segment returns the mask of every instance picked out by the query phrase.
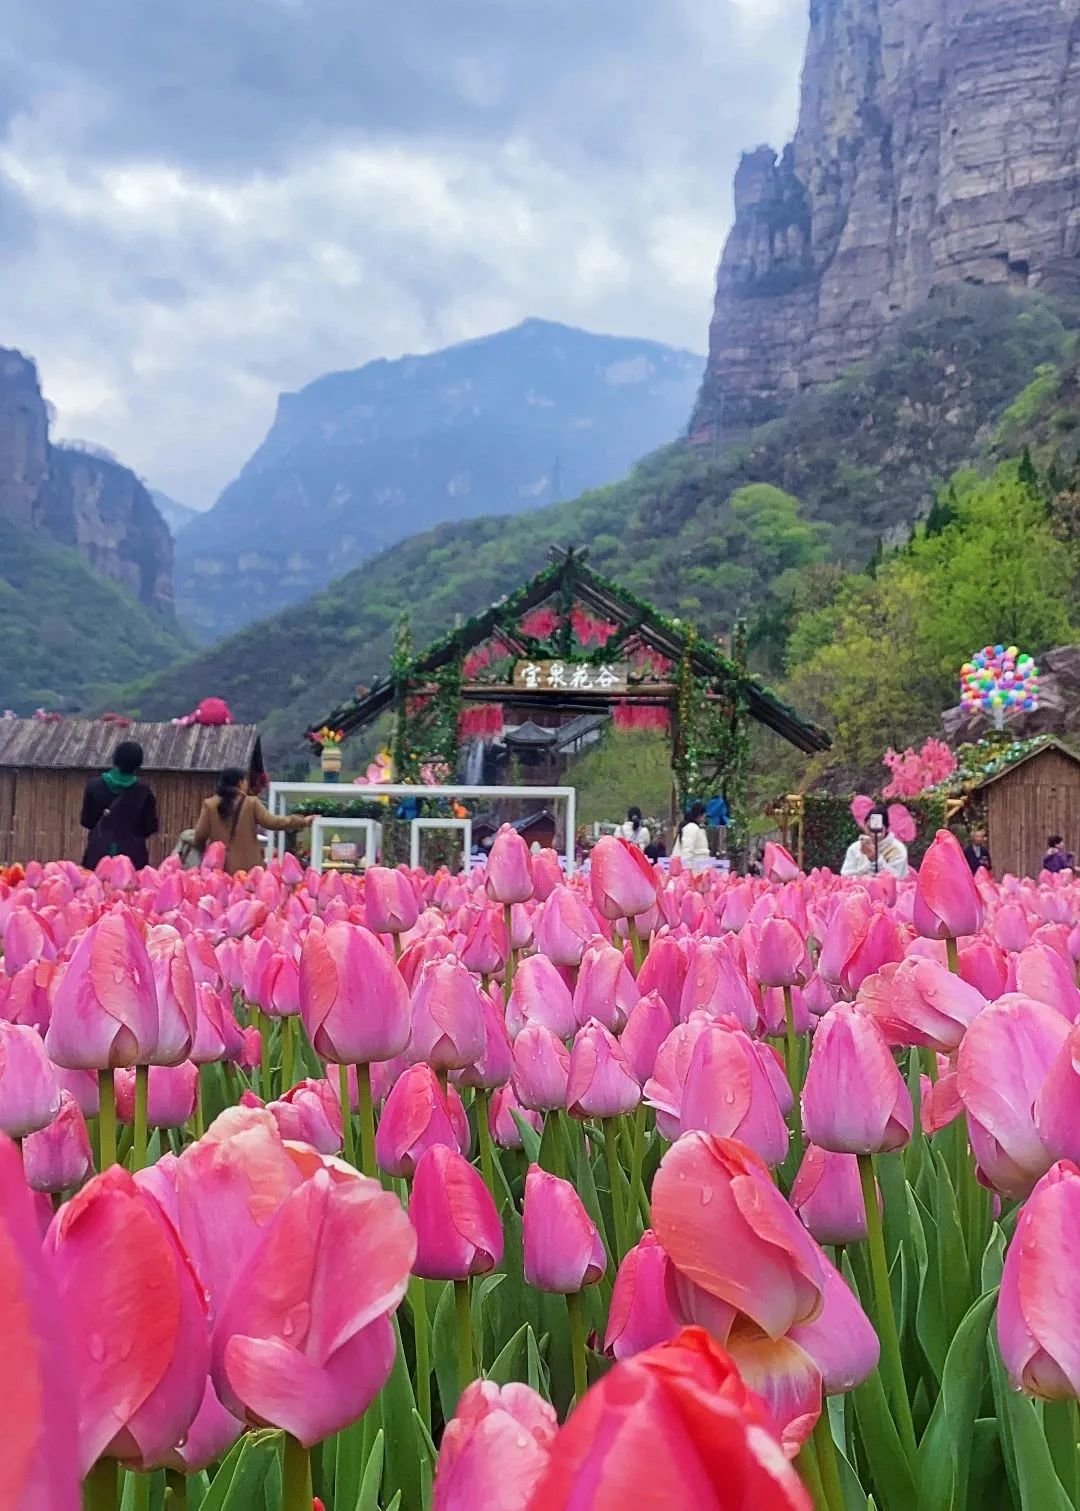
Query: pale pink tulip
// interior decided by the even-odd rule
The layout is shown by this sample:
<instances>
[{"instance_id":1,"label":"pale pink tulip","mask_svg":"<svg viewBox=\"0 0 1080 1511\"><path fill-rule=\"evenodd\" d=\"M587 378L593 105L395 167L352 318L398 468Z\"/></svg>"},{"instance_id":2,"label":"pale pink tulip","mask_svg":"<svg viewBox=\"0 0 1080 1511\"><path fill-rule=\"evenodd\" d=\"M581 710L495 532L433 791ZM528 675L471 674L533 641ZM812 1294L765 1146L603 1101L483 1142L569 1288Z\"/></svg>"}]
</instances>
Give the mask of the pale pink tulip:
<instances>
[{"instance_id":1,"label":"pale pink tulip","mask_svg":"<svg viewBox=\"0 0 1080 1511\"><path fill-rule=\"evenodd\" d=\"M732 1013L748 1033L756 1031L758 1024L758 1006L737 956L737 946L733 949L728 939L715 940L706 938L698 941L689 962L677 1014L684 1023L694 1011L703 1011L713 1018Z\"/></svg>"},{"instance_id":2,"label":"pale pink tulip","mask_svg":"<svg viewBox=\"0 0 1080 1511\"><path fill-rule=\"evenodd\" d=\"M157 998L150 958L131 914L111 912L92 925L82 937L56 983L45 1047L53 1062L68 1069L103 1069L149 1062L156 1049L158 1029Z\"/></svg>"},{"instance_id":3,"label":"pale pink tulip","mask_svg":"<svg viewBox=\"0 0 1080 1511\"><path fill-rule=\"evenodd\" d=\"M642 993L628 966L621 950L600 941L587 949L582 957L573 996L574 1016L579 1027L594 1019L616 1034L621 1032Z\"/></svg>"},{"instance_id":4,"label":"pale pink tulip","mask_svg":"<svg viewBox=\"0 0 1080 1511\"><path fill-rule=\"evenodd\" d=\"M433 1511L528 1511L532 1493L546 1466L557 1435L558 1423L554 1408L528 1386L514 1381L501 1387L491 1381L476 1381L464 1391L442 1438L434 1487Z\"/></svg>"},{"instance_id":5,"label":"pale pink tulip","mask_svg":"<svg viewBox=\"0 0 1080 1511\"><path fill-rule=\"evenodd\" d=\"M1074 1025L1063 1042L1035 1098L1034 1109L1035 1125L1042 1142L1054 1160L1075 1160L1080 1157L1080 1025Z\"/></svg>"},{"instance_id":6,"label":"pale pink tulip","mask_svg":"<svg viewBox=\"0 0 1080 1511\"><path fill-rule=\"evenodd\" d=\"M557 965L577 967L581 962L582 956L590 942L600 933L598 922L580 894L572 891L566 885L560 885L553 890L541 910L534 932L537 949Z\"/></svg>"},{"instance_id":7,"label":"pale pink tulip","mask_svg":"<svg viewBox=\"0 0 1080 1511\"><path fill-rule=\"evenodd\" d=\"M958 840L949 830L941 829L928 849L920 866L915 892L912 917L917 933L931 939L956 938L977 934L982 926L983 902Z\"/></svg>"},{"instance_id":8,"label":"pale pink tulip","mask_svg":"<svg viewBox=\"0 0 1080 1511\"><path fill-rule=\"evenodd\" d=\"M603 836L591 851L589 882L593 904L602 917L612 921L622 918L632 918L647 912L657 904L657 875L652 865L638 848L615 836Z\"/></svg>"},{"instance_id":9,"label":"pale pink tulip","mask_svg":"<svg viewBox=\"0 0 1080 1511\"><path fill-rule=\"evenodd\" d=\"M571 1050L567 1086L567 1109L572 1116L584 1119L617 1117L633 1110L641 1100L641 1086L628 1065L617 1041L603 1025L593 1020L578 1031Z\"/></svg>"},{"instance_id":10,"label":"pale pink tulip","mask_svg":"<svg viewBox=\"0 0 1080 1511\"><path fill-rule=\"evenodd\" d=\"M0 1131L14 1138L21 1138L49 1125L60 1109L60 1092L56 1077L40 1035L35 1029L0 1020Z\"/></svg>"},{"instance_id":11,"label":"pale pink tulip","mask_svg":"<svg viewBox=\"0 0 1080 1511\"><path fill-rule=\"evenodd\" d=\"M534 889L530 852L524 838L510 825L504 824L495 836L488 859L486 873L486 888L492 900L506 906L527 901L533 897Z\"/></svg>"},{"instance_id":12,"label":"pale pink tulip","mask_svg":"<svg viewBox=\"0 0 1080 1511\"><path fill-rule=\"evenodd\" d=\"M576 1293L600 1280L606 1270L606 1257L601 1237L573 1186L533 1164L527 1172L523 1210L524 1271L526 1283L544 1291L567 1294Z\"/></svg>"},{"instance_id":13,"label":"pale pink tulip","mask_svg":"<svg viewBox=\"0 0 1080 1511\"><path fill-rule=\"evenodd\" d=\"M998 1343L1013 1387L1045 1400L1075 1400L1080 1394L1080 1309L1075 1285L1068 1282L1080 1227L1080 1169L1067 1159L1054 1165L1039 1181L1019 1212L1016 1230L1006 1254L997 1312Z\"/></svg>"},{"instance_id":14,"label":"pale pink tulip","mask_svg":"<svg viewBox=\"0 0 1080 1511\"><path fill-rule=\"evenodd\" d=\"M857 998L858 1006L874 1019L890 1046L920 1045L948 1054L958 1047L967 1029L986 1004L986 999L973 987L934 961L913 957L897 965L889 965L863 982Z\"/></svg>"},{"instance_id":15,"label":"pale pink tulip","mask_svg":"<svg viewBox=\"0 0 1080 1511\"><path fill-rule=\"evenodd\" d=\"M910 1092L874 1019L848 1004L840 1003L822 1018L816 1031L802 1097L803 1125L807 1139L824 1149L838 1153L866 1154L889 1152L903 1147L911 1137L914 1116Z\"/></svg>"},{"instance_id":16,"label":"pale pink tulip","mask_svg":"<svg viewBox=\"0 0 1080 1511\"><path fill-rule=\"evenodd\" d=\"M151 1128L180 1128L193 1117L198 1087L198 1068L188 1060L177 1066L153 1066L149 1068L147 1095L147 1126ZM135 1069L121 1067L114 1076L116 1115L120 1123L131 1124L135 1121Z\"/></svg>"},{"instance_id":17,"label":"pale pink tulip","mask_svg":"<svg viewBox=\"0 0 1080 1511\"><path fill-rule=\"evenodd\" d=\"M60 1093L60 1103L57 1115L49 1125L28 1135L23 1141L23 1160L27 1184L35 1191L57 1193L76 1188L93 1172L94 1162L85 1119L73 1097L65 1091Z\"/></svg>"},{"instance_id":18,"label":"pale pink tulip","mask_svg":"<svg viewBox=\"0 0 1080 1511\"><path fill-rule=\"evenodd\" d=\"M300 1009L306 1031L318 1056L332 1063L366 1063L391 1059L405 1050L410 1035L410 1011L407 987L385 948L370 931L354 924L334 923L319 932L309 931L302 945L299 980Z\"/></svg>"},{"instance_id":19,"label":"pale pink tulip","mask_svg":"<svg viewBox=\"0 0 1080 1511\"><path fill-rule=\"evenodd\" d=\"M401 870L373 865L364 876L364 904L367 927L377 934L398 934L407 932L415 926L419 912L415 890L408 878Z\"/></svg>"},{"instance_id":20,"label":"pale pink tulip","mask_svg":"<svg viewBox=\"0 0 1080 1511\"><path fill-rule=\"evenodd\" d=\"M485 1026L482 996L478 984L462 962L453 956L424 965L413 991L411 1001L411 1032L407 1052L412 1061L425 1061L435 1070L457 1070L472 1065L482 1057L485 1047Z\"/></svg>"}]
</instances>

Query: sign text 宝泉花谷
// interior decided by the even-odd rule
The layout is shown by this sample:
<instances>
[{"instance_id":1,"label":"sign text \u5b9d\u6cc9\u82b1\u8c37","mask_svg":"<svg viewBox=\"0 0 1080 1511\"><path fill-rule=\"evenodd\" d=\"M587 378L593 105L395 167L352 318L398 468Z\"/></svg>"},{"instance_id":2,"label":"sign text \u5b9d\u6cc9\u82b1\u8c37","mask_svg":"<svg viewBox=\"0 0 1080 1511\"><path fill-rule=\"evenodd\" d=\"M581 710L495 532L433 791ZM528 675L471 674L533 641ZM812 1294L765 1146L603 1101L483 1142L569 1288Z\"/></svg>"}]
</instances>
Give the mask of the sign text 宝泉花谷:
<instances>
[{"instance_id":1,"label":"sign text \u5b9d\u6cc9\u82b1\u8c37","mask_svg":"<svg viewBox=\"0 0 1080 1511\"><path fill-rule=\"evenodd\" d=\"M610 694L626 692L628 684L628 665L618 662L597 664L559 660L526 660L515 663L513 674L513 686L519 690L552 693L595 692Z\"/></svg>"}]
</instances>

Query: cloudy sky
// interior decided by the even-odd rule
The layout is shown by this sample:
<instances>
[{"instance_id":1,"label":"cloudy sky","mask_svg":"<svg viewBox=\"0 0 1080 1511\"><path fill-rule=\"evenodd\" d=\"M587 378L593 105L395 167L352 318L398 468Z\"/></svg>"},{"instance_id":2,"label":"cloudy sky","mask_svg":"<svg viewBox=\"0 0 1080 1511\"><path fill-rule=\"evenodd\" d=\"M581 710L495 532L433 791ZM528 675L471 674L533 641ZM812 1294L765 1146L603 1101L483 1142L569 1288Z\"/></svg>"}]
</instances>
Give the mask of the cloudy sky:
<instances>
[{"instance_id":1,"label":"cloudy sky","mask_svg":"<svg viewBox=\"0 0 1080 1511\"><path fill-rule=\"evenodd\" d=\"M704 350L715 263L730 214L731 180L740 149L768 140L778 147L793 126L807 0L0 0L0 342L33 354L58 414L57 434L102 443L156 486L195 506L208 506L267 431L278 392L373 358L429 350L537 315Z\"/></svg>"}]
</instances>

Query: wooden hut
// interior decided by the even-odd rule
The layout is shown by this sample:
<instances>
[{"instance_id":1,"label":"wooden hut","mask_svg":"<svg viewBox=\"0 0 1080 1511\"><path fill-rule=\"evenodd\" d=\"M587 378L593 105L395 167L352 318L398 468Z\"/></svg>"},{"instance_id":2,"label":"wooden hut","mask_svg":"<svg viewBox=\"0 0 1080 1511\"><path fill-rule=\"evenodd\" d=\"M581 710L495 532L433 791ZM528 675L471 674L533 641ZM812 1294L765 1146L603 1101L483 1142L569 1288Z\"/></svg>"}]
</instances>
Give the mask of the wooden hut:
<instances>
[{"instance_id":1,"label":"wooden hut","mask_svg":"<svg viewBox=\"0 0 1080 1511\"><path fill-rule=\"evenodd\" d=\"M245 769L259 783L265 773L257 728L247 725L204 726L81 720L0 719L0 865L31 860L81 859L87 838L79 823L84 786L87 780L109 767L115 746L122 740L136 740L144 750L143 776L156 796L161 833L150 843L151 863L157 863L173 849L182 830L194 827L202 801L212 793L217 773L229 766Z\"/></svg>"},{"instance_id":2,"label":"wooden hut","mask_svg":"<svg viewBox=\"0 0 1080 1511\"><path fill-rule=\"evenodd\" d=\"M1056 738L1047 738L967 791L967 809L980 808L985 812L989 846L996 875L1038 876L1050 834L1061 833L1069 850L1080 851L1080 758Z\"/></svg>"}]
</instances>

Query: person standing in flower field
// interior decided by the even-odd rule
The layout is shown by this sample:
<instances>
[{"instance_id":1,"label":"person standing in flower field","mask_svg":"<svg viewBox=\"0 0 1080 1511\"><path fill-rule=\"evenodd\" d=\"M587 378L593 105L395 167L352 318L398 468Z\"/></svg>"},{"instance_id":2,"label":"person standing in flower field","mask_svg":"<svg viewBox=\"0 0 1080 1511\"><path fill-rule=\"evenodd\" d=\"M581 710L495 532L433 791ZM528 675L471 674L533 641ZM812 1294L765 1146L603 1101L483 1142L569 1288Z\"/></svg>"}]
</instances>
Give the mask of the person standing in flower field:
<instances>
[{"instance_id":1,"label":"person standing in flower field","mask_svg":"<svg viewBox=\"0 0 1080 1511\"><path fill-rule=\"evenodd\" d=\"M865 832L847 849L841 873L844 877L856 877L878 874L882 871L889 871L898 878L903 878L908 873L908 854L906 846L890 832L888 811L880 804L867 815Z\"/></svg>"},{"instance_id":2,"label":"person standing in flower field","mask_svg":"<svg viewBox=\"0 0 1080 1511\"><path fill-rule=\"evenodd\" d=\"M644 823L641 809L635 805L628 809L627 820L619 828L617 832L620 837L633 844L643 851L649 846L651 838L649 829Z\"/></svg>"},{"instance_id":3,"label":"person standing in flower field","mask_svg":"<svg viewBox=\"0 0 1080 1511\"><path fill-rule=\"evenodd\" d=\"M290 815L282 817L271 814L260 800L251 793L247 774L239 768L227 768L222 773L215 795L204 802L192 839L196 851L203 853L210 844L221 841L226 847L225 871L230 874L249 871L264 861L263 848L259 838L259 830L294 832L313 826L314 815Z\"/></svg>"},{"instance_id":4,"label":"person standing in flower field","mask_svg":"<svg viewBox=\"0 0 1080 1511\"><path fill-rule=\"evenodd\" d=\"M123 741L114 749L112 766L100 776L86 782L79 824L89 832L82 864L91 871L106 857L127 856L138 870L148 865L147 840L158 833L159 823L155 797L151 789L137 778L145 757L142 746L135 741Z\"/></svg>"}]
</instances>

